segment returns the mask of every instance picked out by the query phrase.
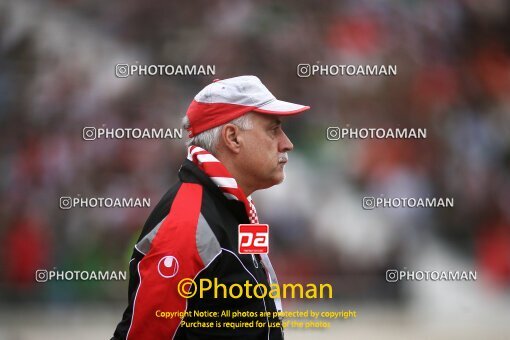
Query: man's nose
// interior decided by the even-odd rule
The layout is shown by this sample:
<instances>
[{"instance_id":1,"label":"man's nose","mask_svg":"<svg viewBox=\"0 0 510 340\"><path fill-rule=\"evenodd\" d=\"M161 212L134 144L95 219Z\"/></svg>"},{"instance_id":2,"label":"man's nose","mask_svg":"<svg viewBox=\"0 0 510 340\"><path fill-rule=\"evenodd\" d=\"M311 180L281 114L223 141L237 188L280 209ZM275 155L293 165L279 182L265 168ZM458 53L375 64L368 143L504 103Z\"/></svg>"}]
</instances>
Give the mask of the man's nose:
<instances>
[{"instance_id":1,"label":"man's nose","mask_svg":"<svg viewBox=\"0 0 510 340\"><path fill-rule=\"evenodd\" d=\"M293 144L285 133L285 132L282 131L282 137L279 144L279 152L289 152L289 151L293 150Z\"/></svg>"}]
</instances>

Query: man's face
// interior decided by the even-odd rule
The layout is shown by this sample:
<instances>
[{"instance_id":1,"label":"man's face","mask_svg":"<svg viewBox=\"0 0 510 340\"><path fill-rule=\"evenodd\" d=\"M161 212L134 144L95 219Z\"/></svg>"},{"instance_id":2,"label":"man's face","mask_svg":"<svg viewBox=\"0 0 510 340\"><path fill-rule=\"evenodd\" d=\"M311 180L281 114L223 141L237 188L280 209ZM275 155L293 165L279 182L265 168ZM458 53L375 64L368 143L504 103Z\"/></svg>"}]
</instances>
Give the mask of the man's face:
<instances>
[{"instance_id":1,"label":"man's face","mask_svg":"<svg viewBox=\"0 0 510 340\"><path fill-rule=\"evenodd\" d=\"M264 189L280 183L284 180L284 167L288 160L287 153L293 149L293 145L282 129L280 120L278 116L252 113L252 129L242 131L243 143L238 159L239 161L238 165L242 172L245 179L253 187L257 189Z\"/></svg>"}]
</instances>

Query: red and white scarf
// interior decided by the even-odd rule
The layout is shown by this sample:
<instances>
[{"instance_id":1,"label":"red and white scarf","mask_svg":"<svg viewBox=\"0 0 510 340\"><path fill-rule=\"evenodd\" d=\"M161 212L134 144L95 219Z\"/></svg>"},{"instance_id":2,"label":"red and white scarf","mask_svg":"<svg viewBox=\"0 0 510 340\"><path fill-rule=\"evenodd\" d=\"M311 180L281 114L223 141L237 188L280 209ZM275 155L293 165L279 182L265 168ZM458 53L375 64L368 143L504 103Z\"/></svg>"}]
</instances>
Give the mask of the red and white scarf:
<instances>
[{"instance_id":1,"label":"red and white scarf","mask_svg":"<svg viewBox=\"0 0 510 340\"><path fill-rule=\"evenodd\" d=\"M258 223L258 218L255 206L250 196L247 197L232 176L219 160L206 150L197 146L192 145L188 149L188 159L196 164L201 170L207 174L210 178L219 188L227 198L237 200L243 202L251 224Z\"/></svg>"},{"instance_id":2,"label":"red and white scarf","mask_svg":"<svg viewBox=\"0 0 510 340\"><path fill-rule=\"evenodd\" d=\"M237 200L243 202L251 224L259 223L255 206L250 196L246 196L235 180L222 163L213 155L204 149L193 145L188 148L188 153L187 158L198 166L219 188L227 198ZM277 277L267 254L260 254L260 257L266 271L270 283L278 284ZM275 298L274 301L278 311L282 310L281 298ZM255 264L255 256L252 255Z\"/></svg>"}]
</instances>

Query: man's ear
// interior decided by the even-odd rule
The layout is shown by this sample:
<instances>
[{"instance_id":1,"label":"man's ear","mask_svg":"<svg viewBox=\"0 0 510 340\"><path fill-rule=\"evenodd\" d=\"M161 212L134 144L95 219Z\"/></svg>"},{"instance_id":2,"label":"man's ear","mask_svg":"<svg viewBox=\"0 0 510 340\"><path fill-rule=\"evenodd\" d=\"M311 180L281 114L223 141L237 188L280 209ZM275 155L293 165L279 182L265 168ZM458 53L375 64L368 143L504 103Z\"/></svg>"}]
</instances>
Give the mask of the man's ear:
<instances>
[{"instance_id":1,"label":"man's ear","mask_svg":"<svg viewBox=\"0 0 510 340\"><path fill-rule=\"evenodd\" d=\"M225 124L221 131L221 139L223 143L225 148L236 154L240 152L241 141L240 134L241 131L237 125L231 124Z\"/></svg>"}]
</instances>

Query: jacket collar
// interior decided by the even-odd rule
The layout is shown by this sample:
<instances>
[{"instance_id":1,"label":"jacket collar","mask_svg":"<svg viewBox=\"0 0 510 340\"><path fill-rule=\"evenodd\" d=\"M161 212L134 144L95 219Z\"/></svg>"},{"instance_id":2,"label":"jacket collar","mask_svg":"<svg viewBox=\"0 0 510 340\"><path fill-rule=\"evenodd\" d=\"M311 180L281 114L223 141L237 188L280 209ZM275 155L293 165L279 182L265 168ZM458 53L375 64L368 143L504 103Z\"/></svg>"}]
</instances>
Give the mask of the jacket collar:
<instances>
[{"instance_id":1,"label":"jacket collar","mask_svg":"<svg viewBox=\"0 0 510 340\"><path fill-rule=\"evenodd\" d=\"M241 201L231 200L226 197L217 186L198 166L188 159L185 159L179 170L179 178L182 182L195 183L201 184L211 195L213 199L218 201L234 214L239 221L239 223L246 224L250 224L244 204Z\"/></svg>"}]
</instances>

